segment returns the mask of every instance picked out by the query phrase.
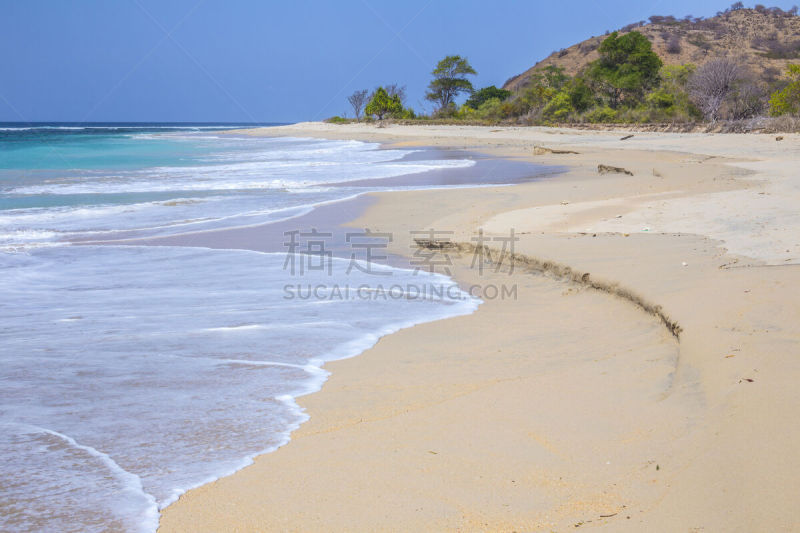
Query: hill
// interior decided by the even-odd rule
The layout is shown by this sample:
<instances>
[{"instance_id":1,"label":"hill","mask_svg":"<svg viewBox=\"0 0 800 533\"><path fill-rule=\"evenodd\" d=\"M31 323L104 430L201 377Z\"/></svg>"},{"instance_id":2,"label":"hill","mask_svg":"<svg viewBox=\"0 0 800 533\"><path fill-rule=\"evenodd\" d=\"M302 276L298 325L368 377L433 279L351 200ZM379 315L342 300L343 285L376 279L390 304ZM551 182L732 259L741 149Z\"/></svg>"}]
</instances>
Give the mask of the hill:
<instances>
[{"instance_id":1,"label":"hill","mask_svg":"<svg viewBox=\"0 0 800 533\"><path fill-rule=\"evenodd\" d=\"M653 49L666 65L691 63L700 65L711 59L728 56L747 66L757 78L770 85L780 78L788 63L800 61L800 18L797 14L797 7L787 12L777 8L758 6L754 9L733 8L708 19L687 17L680 19L670 16L652 16L649 23L641 22L629 25L618 30L621 34L636 30L646 36L652 44ZM582 42L553 53L526 71L508 80L502 88L515 91L523 87L533 73L549 65L561 67L568 75L575 75L589 63L599 57L597 49L606 36L594 36Z\"/></svg>"}]
</instances>

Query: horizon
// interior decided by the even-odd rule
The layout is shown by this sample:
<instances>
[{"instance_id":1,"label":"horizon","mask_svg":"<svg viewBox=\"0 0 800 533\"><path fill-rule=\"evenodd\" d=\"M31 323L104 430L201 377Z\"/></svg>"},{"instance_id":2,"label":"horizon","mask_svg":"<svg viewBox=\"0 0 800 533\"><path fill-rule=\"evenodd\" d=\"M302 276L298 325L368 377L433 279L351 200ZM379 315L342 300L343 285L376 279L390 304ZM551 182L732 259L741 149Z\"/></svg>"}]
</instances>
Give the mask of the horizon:
<instances>
[{"instance_id":1,"label":"horizon","mask_svg":"<svg viewBox=\"0 0 800 533\"><path fill-rule=\"evenodd\" d=\"M138 0L110 5L97 0L82 4L80 9L50 0L21 3L3 0L2 45L7 49L18 48L18 52L7 58L4 76L0 77L0 122L133 123L291 123L350 114L345 97L355 90L395 83L407 86L407 104L418 112L431 111L423 95L436 62L449 53L466 56L477 71L475 88L502 84L559 49L655 15L696 16L709 17L731 5L725 0L699 10L690 1L654 2L644 7L630 0L617 0L599 5L584 0L555 6L507 1L491 9L472 0L457 7L416 0L397 7L363 1L334 6L309 2L274 6L246 0L232 4L183 0L162 5L150 0ZM787 10L793 1L774 2Z\"/></svg>"}]
</instances>

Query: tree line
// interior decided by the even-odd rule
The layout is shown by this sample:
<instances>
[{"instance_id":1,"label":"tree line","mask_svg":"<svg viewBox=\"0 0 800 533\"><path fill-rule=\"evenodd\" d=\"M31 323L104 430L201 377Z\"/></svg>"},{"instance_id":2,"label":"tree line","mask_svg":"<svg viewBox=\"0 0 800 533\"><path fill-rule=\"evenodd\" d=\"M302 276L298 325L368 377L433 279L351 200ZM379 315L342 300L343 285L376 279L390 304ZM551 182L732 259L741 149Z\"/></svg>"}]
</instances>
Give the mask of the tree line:
<instances>
[{"instance_id":1,"label":"tree line","mask_svg":"<svg viewBox=\"0 0 800 533\"><path fill-rule=\"evenodd\" d=\"M800 64L789 64L783 79L771 88L764 85L746 67L730 57L713 59L703 64L664 65L646 36L636 30L621 35L615 31L604 39L598 49L599 58L590 63L575 76L568 76L562 68L552 65L544 67L530 77L523 87L513 92L491 86L475 90L469 78L478 74L466 58L456 55L444 57L435 67L425 97L436 105L431 115L417 116L412 108L405 107L405 87L391 86L379 87L370 93L364 90L354 92L349 98L356 120L413 119L423 120L433 118L490 122L522 122L530 124L577 123L640 123L739 120L769 114L775 116L800 114ZM460 95L469 95L465 102L459 106L457 100Z\"/></svg>"}]
</instances>

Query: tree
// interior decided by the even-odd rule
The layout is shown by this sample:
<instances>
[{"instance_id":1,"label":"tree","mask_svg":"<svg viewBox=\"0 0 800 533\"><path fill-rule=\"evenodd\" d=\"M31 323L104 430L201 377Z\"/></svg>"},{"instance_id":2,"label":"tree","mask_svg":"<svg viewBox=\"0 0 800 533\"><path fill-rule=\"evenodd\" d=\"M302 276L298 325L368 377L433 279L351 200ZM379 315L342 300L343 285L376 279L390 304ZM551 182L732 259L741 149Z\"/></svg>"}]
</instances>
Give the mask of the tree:
<instances>
[{"instance_id":1,"label":"tree","mask_svg":"<svg viewBox=\"0 0 800 533\"><path fill-rule=\"evenodd\" d=\"M497 99L502 102L511 96L511 91L500 89L492 85L474 92L465 103L466 106L476 110L485 102L491 99Z\"/></svg>"},{"instance_id":2,"label":"tree","mask_svg":"<svg viewBox=\"0 0 800 533\"><path fill-rule=\"evenodd\" d=\"M558 90L562 88L571 78L565 73L563 68L555 65L546 65L541 71L542 80L547 86Z\"/></svg>"},{"instance_id":3,"label":"tree","mask_svg":"<svg viewBox=\"0 0 800 533\"><path fill-rule=\"evenodd\" d=\"M636 101L642 98L647 90L656 85L658 81L658 72L662 65L660 58L653 52L650 41L643 35L635 30L620 37L618 32L614 32L602 42L598 50L601 57L590 65L588 75L609 96L611 105L614 109L624 100L628 99Z\"/></svg>"},{"instance_id":4,"label":"tree","mask_svg":"<svg viewBox=\"0 0 800 533\"><path fill-rule=\"evenodd\" d=\"M400 99L398 95L390 96L384 87L378 87L373 93L371 98L365 109L365 114L376 116L379 120L383 120L386 115L397 114L402 113L403 109Z\"/></svg>"},{"instance_id":5,"label":"tree","mask_svg":"<svg viewBox=\"0 0 800 533\"><path fill-rule=\"evenodd\" d=\"M770 98L770 113L775 116L786 114L796 114L800 113L800 64L790 64L787 68L787 74L791 81L782 89L773 93Z\"/></svg>"},{"instance_id":6,"label":"tree","mask_svg":"<svg viewBox=\"0 0 800 533\"><path fill-rule=\"evenodd\" d=\"M390 98L397 96L402 106L405 107L406 95L406 85L401 86L398 84L390 84L385 87L386 91Z\"/></svg>"},{"instance_id":7,"label":"tree","mask_svg":"<svg viewBox=\"0 0 800 533\"><path fill-rule=\"evenodd\" d=\"M583 78L577 77L568 83L565 89L569 97L572 106L576 111L583 112L595 103L595 98L593 93Z\"/></svg>"},{"instance_id":8,"label":"tree","mask_svg":"<svg viewBox=\"0 0 800 533\"><path fill-rule=\"evenodd\" d=\"M717 120L719 111L726 98L732 92L743 75L743 70L739 64L729 58L720 58L709 61L698 68L689 80L688 86L690 97L707 119L713 122Z\"/></svg>"},{"instance_id":9,"label":"tree","mask_svg":"<svg viewBox=\"0 0 800 533\"><path fill-rule=\"evenodd\" d=\"M361 112L367 102L368 95L368 91L366 90L357 90L351 95L347 98L348 101L352 107L357 121L360 121Z\"/></svg>"},{"instance_id":10,"label":"tree","mask_svg":"<svg viewBox=\"0 0 800 533\"><path fill-rule=\"evenodd\" d=\"M458 95L466 92L471 94L474 90L471 83L465 76L478 74L465 58L455 55L446 57L437 63L437 67L431 72L434 78L430 83L425 97L429 100L438 103L440 112L451 106Z\"/></svg>"}]
</instances>

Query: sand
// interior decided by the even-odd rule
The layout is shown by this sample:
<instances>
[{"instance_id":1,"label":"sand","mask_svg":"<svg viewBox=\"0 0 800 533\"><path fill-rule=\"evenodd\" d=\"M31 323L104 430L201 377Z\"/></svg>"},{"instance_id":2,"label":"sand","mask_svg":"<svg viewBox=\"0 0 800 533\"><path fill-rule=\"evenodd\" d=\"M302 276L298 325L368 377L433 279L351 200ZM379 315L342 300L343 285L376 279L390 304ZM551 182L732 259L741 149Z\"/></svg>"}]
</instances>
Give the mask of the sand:
<instances>
[{"instance_id":1,"label":"sand","mask_svg":"<svg viewBox=\"0 0 800 533\"><path fill-rule=\"evenodd\" d=\"M312 418L293 434L289 444L233 475L189 492L162 513L161 531L571 531L576 528L623 531L784 531L800 529L800 425L795 421L800 404L800 209L800 135L785 135L782 142L768 135L640 134L620 142L621 133L533 128L508 128L335 125L312 123L250 131L246 134L360 139L399 144L464 148L544 163L569 165L569 172L544 181L508 187L381 193L353 226L394 232L393 252L411 253L410 230L433 228L454 231L453 240L468 243L480 227L491 237L517 232L514 272L508 259L496 273L489 263L481 276L466 245L451 273L464 286L516 286L516 299L486 298L475 314L421 325L387 336L359 357L325 365L333 374L320 392L298 400ZM598 163L624 167L634 175L596 173ZM580 153L533 155L533 146L573 150Z\"/></svg>"}]
</instances>

